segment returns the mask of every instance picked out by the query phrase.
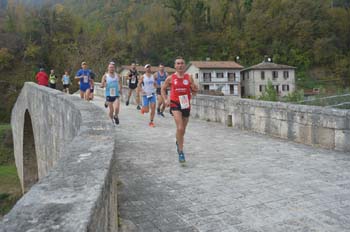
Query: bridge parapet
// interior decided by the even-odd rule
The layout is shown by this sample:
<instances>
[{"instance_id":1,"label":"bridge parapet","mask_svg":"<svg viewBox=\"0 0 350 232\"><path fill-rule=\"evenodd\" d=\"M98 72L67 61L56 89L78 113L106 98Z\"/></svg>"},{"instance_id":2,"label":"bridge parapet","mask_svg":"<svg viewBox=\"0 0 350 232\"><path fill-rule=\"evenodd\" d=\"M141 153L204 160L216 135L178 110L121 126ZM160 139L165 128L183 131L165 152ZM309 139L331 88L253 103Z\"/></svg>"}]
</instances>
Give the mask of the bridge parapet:
<instances>
[{"instance_id":1,"label":"bridge parapet","mask_svg":"<svg viewBox=\"0 0 350 232\"><path fill-rule=\"evenodd\" d=\"M220 122L238 129L248 130L281 138L305 144L318 146L341 151L350 151L350 110L335 109L322 107L291 104L278 102L270 102L236 98L230 97L223 97L199 95L192 99L192 116L205 120Z\"/></svg>"},{"instance_id":2,"label":"bridge parapet","mask_svg":"<svg viewBox=\"0 0 350 232\"><path fill-rule=\"evenodd\" d=\"M104 111L92 104L81 100L77 97L64 94L58 91L54 90L31 83L25 83L12 112L11 122L14 140L16 164L24 195L0 223L0 231L117 231L117 204L115 154L115 140L112 126Z\"/></svg>"}]
</instances>

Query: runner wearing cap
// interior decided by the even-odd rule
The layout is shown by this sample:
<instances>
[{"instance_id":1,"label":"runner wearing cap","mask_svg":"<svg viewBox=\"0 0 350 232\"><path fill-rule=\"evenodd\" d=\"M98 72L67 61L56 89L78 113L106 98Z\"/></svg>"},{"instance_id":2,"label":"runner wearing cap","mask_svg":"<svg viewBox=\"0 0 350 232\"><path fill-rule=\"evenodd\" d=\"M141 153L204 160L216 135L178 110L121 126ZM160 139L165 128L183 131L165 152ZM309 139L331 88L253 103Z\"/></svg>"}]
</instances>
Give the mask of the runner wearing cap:
<instances>
[{"instance_id":1,"label":"runner wearing cap","mask_svg":"<svg viewBox=\"0 0 350 232\"><path fill-rule=\"evenodd\" d=\"M149 126L151 127L155 127L153 120L154 120L156 104L156 95L155 97L156 84L155 79L151 72L151 65L146 63L145 68L146 72L145 73L139 80L138 85L138 87L141 91L143 101L143 105L141 109L141 114L148 113L149 111L149 106L151 109Z\"/></svg>"},{"instance_id":2,"label":"runner wearing cap","mask_svg":"<svg viewBox=\"0 0 350 232\"><path fill-rule=\"evenodd\" d=\"M81 98L86 100L89 101L90 92L91 80L91 70L87 68L87 64L86 62L82 62L81 67L82 67L76 74L75 79L79 79L80 87L80 96Z\"/></svg>"},{"instance_id":3,"label":"runner wearing cap","mask_svg":"<svg viewBox=\"0 0 350 232\"><path fill-rule=\"evenodd\" d=\"M184 137L186 130L187 125L189 121L190 111L190 105L191 95L196 93L198 90L197 84L196 86L193 79L189 74L185 73L185 66L186 68L185 60L181 57L177 57L175 61L175 66L176 72L167 78L161 90L162 96L166 101L166 105L170 107L172 111L176 126L176 144L177 150L179 157L179 162L184 163L185 161L185 155L183 151L184 145ZM167 97L166 92L168 87L171 87L170 98Z\"/></svg>"}]
</instances>

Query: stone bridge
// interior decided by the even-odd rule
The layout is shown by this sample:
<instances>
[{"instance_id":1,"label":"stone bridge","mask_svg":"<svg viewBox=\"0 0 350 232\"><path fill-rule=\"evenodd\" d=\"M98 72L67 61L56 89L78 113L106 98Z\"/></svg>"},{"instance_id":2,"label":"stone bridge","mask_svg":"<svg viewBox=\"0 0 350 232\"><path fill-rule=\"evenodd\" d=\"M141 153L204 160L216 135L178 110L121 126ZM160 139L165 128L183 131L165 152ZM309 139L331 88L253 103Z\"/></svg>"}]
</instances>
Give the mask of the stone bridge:
<instances>
[{"instance_id":1,"label":"stone bridge","mask_svg":"<svg viewBox=\"0 0 350 232\"><path fill-rule=\"evenodd\" d=\"M26 193L0 224L0 231L118 231L118 220L121 224L120 231L350 231L350 134L349 111L238 99L203 96L197 96L193 101L192 117L186 136L185 152L188 162L183 166L178 164L174 138L175 126L169 113L165 118L156 117L155 128L148 128L148 115L142 115L132 106L122 106L119 126L115 128L106 116L102 98L97 98L91 103L84 102L75 96L68 96L56 91L27 82L13 110L12 123L15 140L16 163L24 193ZM103 96L103 90L97 89L97 94Z\"/></svg>"}]
</instances>

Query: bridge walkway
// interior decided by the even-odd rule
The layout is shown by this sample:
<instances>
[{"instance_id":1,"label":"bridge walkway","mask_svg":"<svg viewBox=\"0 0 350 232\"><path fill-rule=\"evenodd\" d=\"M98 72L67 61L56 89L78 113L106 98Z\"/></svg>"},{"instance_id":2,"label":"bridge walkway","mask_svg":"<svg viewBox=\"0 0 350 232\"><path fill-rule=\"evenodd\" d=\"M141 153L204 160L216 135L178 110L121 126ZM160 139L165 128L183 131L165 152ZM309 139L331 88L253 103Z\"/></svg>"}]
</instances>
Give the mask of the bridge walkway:
<instances>
[{"instance_id":1,"label":"bridge walkway","mask_svg":"<svg viewBox=\"0 0 350 232\"><path fill-rule=\"evenodd\" d=\"M163 118L156 116L154 128L149 128L148 123L149 115L141 115L133 105L128 106L122 105L120 119L120 125L116 127L118 170L119 175L118 198L119 210L123 231L228 231L232 232L237 231L350 231L350 154L316 148L249 132L236 130L217 123L202 121L191 118L186 135L185 153L187 160L185 167L178 163L174 137L175 127L172 117L168 114ZM94 103L103 108L103 100L97 97Z\"/></svg>"}]
</instances>

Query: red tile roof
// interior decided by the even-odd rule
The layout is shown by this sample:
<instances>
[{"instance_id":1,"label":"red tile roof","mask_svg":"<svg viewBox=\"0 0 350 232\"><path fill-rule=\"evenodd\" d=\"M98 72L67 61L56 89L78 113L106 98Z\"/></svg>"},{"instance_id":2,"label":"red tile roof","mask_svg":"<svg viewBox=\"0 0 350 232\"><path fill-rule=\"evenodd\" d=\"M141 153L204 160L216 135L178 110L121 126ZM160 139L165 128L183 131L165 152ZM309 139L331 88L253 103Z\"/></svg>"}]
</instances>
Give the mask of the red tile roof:
<instances>
[{"instance_id":1,"label":"red tile roof","mask_svg":"<svg viewBox=\"0 0 350 232\"><path fill-rule=\"evenodd\" d=\"M197 68L208 69L243 69L244 67L237 63L233 61L190 61L189 65L191 65L191 64L197 67Z\"/></svg>"}]
</instances>

